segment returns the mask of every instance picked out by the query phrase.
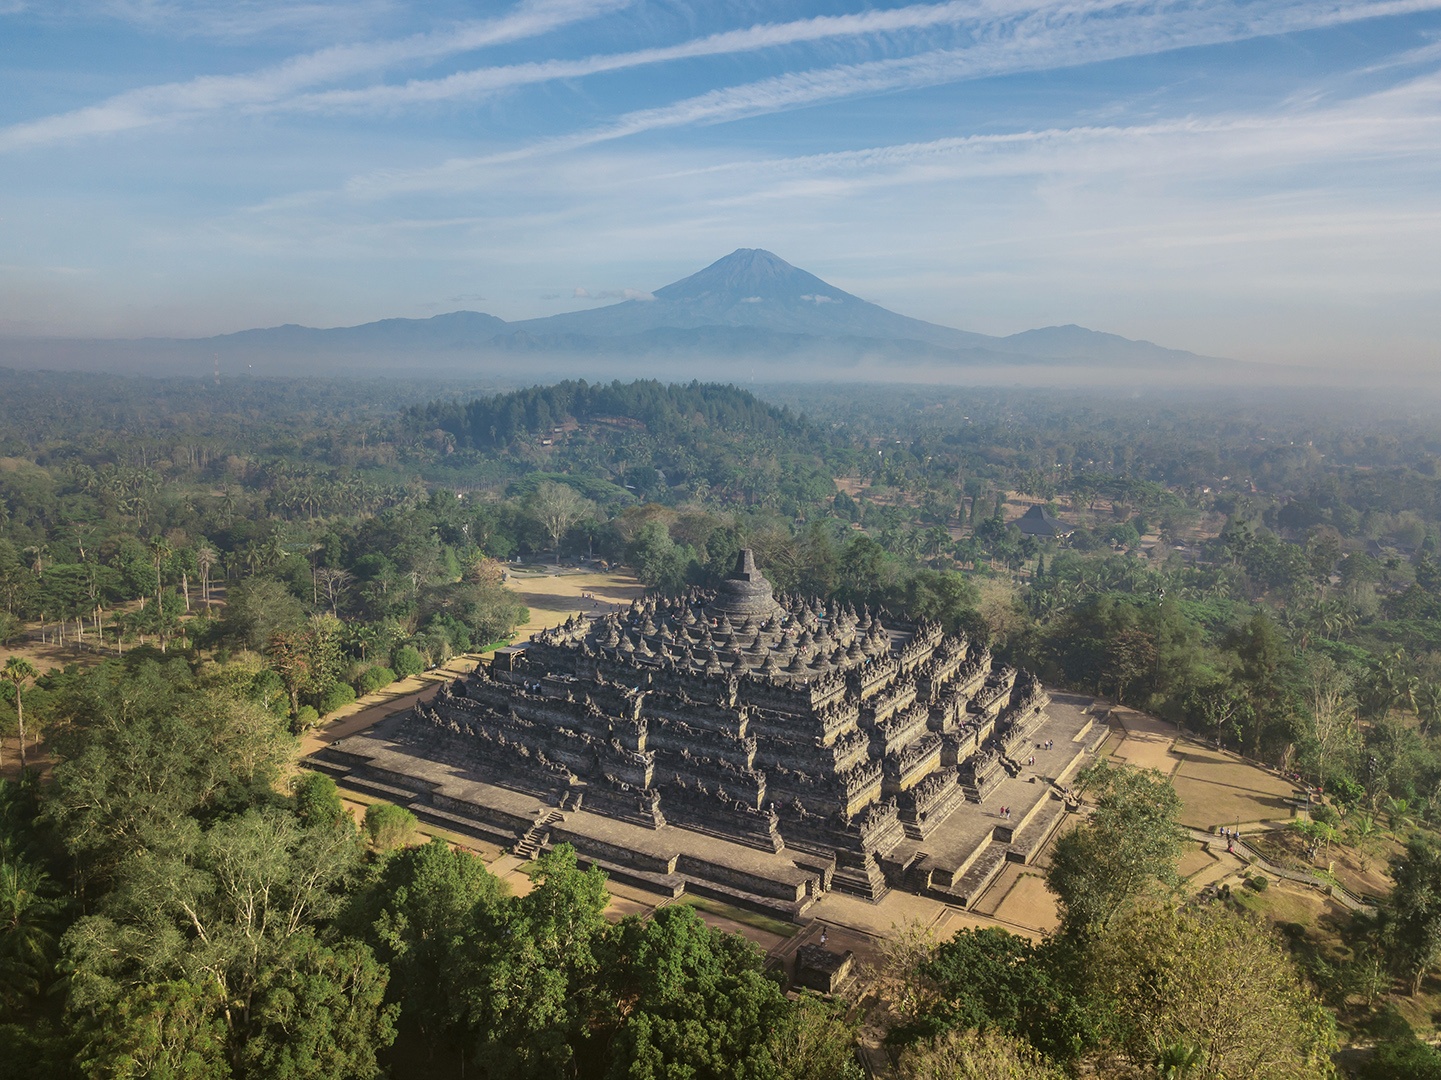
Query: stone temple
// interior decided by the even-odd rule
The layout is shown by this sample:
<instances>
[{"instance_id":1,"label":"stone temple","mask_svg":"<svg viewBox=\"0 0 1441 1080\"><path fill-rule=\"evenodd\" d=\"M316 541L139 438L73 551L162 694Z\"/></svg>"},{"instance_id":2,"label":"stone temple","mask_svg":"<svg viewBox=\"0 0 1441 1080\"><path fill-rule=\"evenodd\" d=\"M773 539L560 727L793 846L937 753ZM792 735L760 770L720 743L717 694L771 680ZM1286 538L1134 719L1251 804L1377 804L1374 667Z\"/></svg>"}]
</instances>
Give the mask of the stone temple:
<instances>
[{"instance_id":1,"label":"stone temple","mask_svg":"<svg viewBox=\"0 0 1441 1080\"><path fill-rule=\"evenodd\" d=\"M775 594L747 549L717 590L633 602L628 610L572 618L445 687L431 701L323 750L310 761L346 785L406 805L423 818L500 843L525 856L562 841L616 877L677 895L686 888L795 916L832 888L875 900L894 887L924 892L963 906L972 905L1008 861L1028 862L1062 820L1064 780L1104 736L1077 701L1053 700L1032 675L994 664L988 649L929 622Z\"/></svg>"}]
</instances>

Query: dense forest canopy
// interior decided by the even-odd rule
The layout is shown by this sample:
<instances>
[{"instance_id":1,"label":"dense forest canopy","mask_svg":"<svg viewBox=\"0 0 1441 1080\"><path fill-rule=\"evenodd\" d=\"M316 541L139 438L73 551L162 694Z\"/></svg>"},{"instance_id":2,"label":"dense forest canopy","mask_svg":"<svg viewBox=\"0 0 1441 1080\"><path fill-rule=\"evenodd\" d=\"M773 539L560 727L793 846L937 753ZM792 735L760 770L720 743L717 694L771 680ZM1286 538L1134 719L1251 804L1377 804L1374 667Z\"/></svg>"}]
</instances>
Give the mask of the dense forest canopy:
<instances>
[{"instance_id":1,"label":"dense forest canopy","mask_svg":"<svg viewBox=\"0 0 1441 1080\"><path fill-rule=\"evenodd\" d=\"M523 1041L515 1000L466 988L523 985L550 1009L520 1075L550 1075L567 1061L675 1060L695 1016L710 1061L749 1062L747 1075L845 1075L849 1027L829 1006L784 1004L752 955L677 915L643 926L601 925L594 883L562 858L541 868L540 900L505 898L477 865L392 845L410 826L377 813L368 853L358 835L334 832L333 791L282 783L296 737L357 695L510 636L527 615L505 583L508 560L621 562L661 593L714 582L747 545L778 587L924 615L989 643L998 656L1066 685L1150 710L1299 777L1325 794L1322 827L1415 837L1397 857L1398 900L1357 937L1353 957L1418 989L1439 960L1427 896L1441 863L1429 841L1441 817L1441 423L1425 404L1359 396L1111 395L1019 390L565 383L503 392L496 386L220 378L159 380L0 372L0 652L17 651L0 680L0 731L47 759L50 781L7 788L0 811L0 892L18 882L32 913L6 928L0 994L14 1055L96 1075L127 1075L123 1061L200 1061L192 1075L295 1075L278 1031L302 1013L334 1068L368 1076L421 1040L475 1064ZM1097 852L1156 849L1099 833L1077 833L1053 883L1071 919L1057 942L1030 953L1008 940L971 936L931 953L907 976L928 990L899 1035L916 1070L969 1055L1066 1068L1100 1047L1137 1056L1148 1039L1191 1037L1158 1010L1114 1015L1138 990L1123 977L1087 981L1079 956L1131 957L1204 939L1226 963L1249 952L1318 1060L1330 1038L1283 954L1210 917L1171 919L1150 906L1173 880L1162 850L1137 897L1093 894ZM240 871L248 882L282 881L293 932L243 957L219 887ZM1329 1006L1355 1020L1356 982L1313 966L1307 975ZM555 904L580 928L583 964L555 953ZM36 642L65 649L69 665L41 671L19 655ZM1399 1057L1425 1055L1394 1017L1377 1030ZM439 919L455 967L405 927ZM365 1019L366 1043L327 1023L343 1006ZM1048 536L1020 529L1025 509L1042 506L1056 525ZM993 971L985 1002L967 995L962 970ZM328 874L301 889L294 874L320 851ZM842 1048L807 1074L798 1046ZM662 1004L638 1018L622 1005L644 991ZM689 956L683 971L654 966L666 948ZM1011 1007L1017 993L1046 1003L1042 1013ZM722 1016L717 995L742 1003Z\"/></svg>"}]
</instances>

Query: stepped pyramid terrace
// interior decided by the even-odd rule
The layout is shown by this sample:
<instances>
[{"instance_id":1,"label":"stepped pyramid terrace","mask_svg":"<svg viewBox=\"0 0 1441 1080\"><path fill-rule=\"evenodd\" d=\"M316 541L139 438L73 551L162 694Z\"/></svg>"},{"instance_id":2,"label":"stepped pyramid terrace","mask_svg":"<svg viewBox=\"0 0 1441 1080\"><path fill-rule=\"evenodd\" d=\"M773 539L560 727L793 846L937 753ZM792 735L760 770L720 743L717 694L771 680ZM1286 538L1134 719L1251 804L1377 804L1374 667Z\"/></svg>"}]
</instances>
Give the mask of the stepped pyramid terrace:
<instances>
[{"instance_id":1,"label":"stepped pyramid terrace","mask_svg":"<svg viewBox=\"0 0 1441 1080\"><path fill-rule=\"evenodd\" d=\"M1033 675L995 664L988 649L923 620L775 593L747 549L718 589L634 602L628 609L590 617L576 615L443 688L433 700L318 752L309 762L346 786L403 804L423 818L500 843L525 856L562 841L615 877L676 895L689 889L794 916L832 888L876 900L893 887L926 893L963 906L973 903L1007 861L1029 861L1065 814L1062 783L1105 736L1076 698L1048 694Z\"/></svg>"}]
</instances>

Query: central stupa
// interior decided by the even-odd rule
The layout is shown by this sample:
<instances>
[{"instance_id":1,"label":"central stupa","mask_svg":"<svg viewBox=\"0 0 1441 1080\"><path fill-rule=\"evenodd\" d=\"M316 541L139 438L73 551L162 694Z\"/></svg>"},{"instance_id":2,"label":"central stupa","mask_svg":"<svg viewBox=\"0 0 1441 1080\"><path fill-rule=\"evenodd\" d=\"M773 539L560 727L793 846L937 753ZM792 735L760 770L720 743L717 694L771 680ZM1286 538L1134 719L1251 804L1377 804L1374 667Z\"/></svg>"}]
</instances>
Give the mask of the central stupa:
<instances>
[{"instance_id":1,"label":"central stupa","mask_svg":"<svg viewBox=\"0 0 1441 1080\"><path fill-rule=\"evenodd\" d=\"M783 615L783 609L775 600L771 583L757 567L751 549L746 548L739 551L734 569L721 583L714 598L705 607L717 615L725 615L732 620L750 618L758 620L765 620Z\"/></svg>"}]
</instances>

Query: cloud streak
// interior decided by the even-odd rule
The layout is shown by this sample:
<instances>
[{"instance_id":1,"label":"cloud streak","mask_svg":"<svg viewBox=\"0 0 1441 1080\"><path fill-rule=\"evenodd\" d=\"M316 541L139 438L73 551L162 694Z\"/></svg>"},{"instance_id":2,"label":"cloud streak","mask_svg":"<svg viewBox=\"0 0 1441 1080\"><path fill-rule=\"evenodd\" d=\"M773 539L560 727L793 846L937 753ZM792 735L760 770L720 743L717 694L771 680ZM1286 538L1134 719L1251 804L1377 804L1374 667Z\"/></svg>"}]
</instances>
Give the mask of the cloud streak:
<instances>
[{"instance_id":1,"label":"cloud streak","mask_svg":"<svg viewBox=\"0 0 1441 1080\"><path fill-rule=\"evenodd\" d=\"M1021 15L1068 12L1071 18L1083 12L1094 14L1130 5L1131 0L1094 0L1090 2L1004 3L993 0L955 0L948 2L837 16L822 16L783 23L764 24L715 34L673 45L570 60L559 60L473 69L436 79L412 80L404 84L329 91L298 97L286 107L315 110L389 108L470 97L556 80L580 78L680 60L742 53L848 37L864 37L953 26L992 24Z\"/></svg>"},{"instance_id":2,"label":"cloud streak","mask_svg":"<svg viewBox=\"0 0 1441 1080\"><path fill-rule=\"evenodd\" d=\"M527 0L504 16L464 24L448 31L413 35L396 41L330 46L245 75L209 76L126 91L96 105L13 125L0 131L0 152L27 149L52 143L113 134L189 119L223 110L269 107L312 87L409 63L426 61L542 35L576 22L627 7L633 0Z\"/></svg>"},{"instance_id":3,"label":"cloud streak","mask_svg":"<svg viewBox=\"0 0 1441 1080\"><path fill-rule=\"evenodd\" d=\"M655 131L721 123L851 99L997 76L1037 72L1163 52L1178 48L1221 44L1297 31L1320 29L1371 18L1441 9L1441 0L1355 0L1318 3L1314 0L1292 0L1256 11L1248 23L1237 21L1238 5L1169 0L1135 14L1138 4L1071 4L1029 12L990 29L968 47L932 50L916 55L792 73L711 91L665 105L632 111L608 123L584 131L539 141L510 151L447 161L438 166L414 170L386 170L351 179L347 191L361 197L381 197L408 192L466 188L474 171L530 157L562 153Z\"/></svg>"}]
</instances>

